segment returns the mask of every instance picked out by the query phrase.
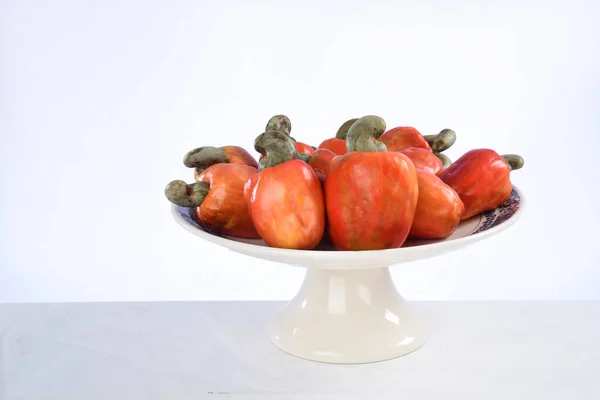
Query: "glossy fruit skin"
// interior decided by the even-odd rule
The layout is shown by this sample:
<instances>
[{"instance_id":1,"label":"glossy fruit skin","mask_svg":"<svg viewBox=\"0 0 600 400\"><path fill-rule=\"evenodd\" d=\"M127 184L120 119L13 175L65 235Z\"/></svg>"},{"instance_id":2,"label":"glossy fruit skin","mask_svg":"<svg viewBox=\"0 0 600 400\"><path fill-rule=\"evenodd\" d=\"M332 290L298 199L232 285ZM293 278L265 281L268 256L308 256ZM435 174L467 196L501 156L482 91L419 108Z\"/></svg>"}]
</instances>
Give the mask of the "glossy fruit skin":
<instances>
[{"instance_id":1,"label":"glossy fruit skin","mask_svg":"<svg viewBox=\"0 0 600 400\"><path fill-rule=\"evenodd\" d=\"M417 170L417 175L419 191L417 205L414 219L409 234L409 238L414 239L441 239L446 238L454 233L460 222L465 208L463 203L458 194L449 186L442 181L439 177L432 173L420 170Z\"/></svg>"},{"instance_id":2,"label":"glossy fruit skin","mask_svg":"<svg viewBox=\"0 0 600 400\"><path fill-rule=\"evenodd\" d=\"M327 149L331 151L337 155L343 155L347 153L346 140L344 139L331 138L323 141L317 148L320 149Z\"/></svg>"},{"instance_id":3,"label":"glossy fruit skin","mask_svg":"<svg viewBox=\"0 0 600 400\"><path fill-rule=\"evenodd\" d=\"M213 165L206 169L197 177L197 181L210 184L209 192L200 206L196 208L196 214L199 221L204 225L215 232L226 235L247 238L260 238L255 228L244 199L244 187L247 180L253 175L257 173L257 168L239 164L220 163Z\"/></svg>"},{"instance_id":4,"label":"glossy fruit skin","mask_svg":"<svg viewBox=\"0 0 600 400\"><path fill-rule=\"evenodd\" d=\"M305 154L313 155L314 151L314 149L310 145L300 142L295 142L295 146L298 153Z\"/></svg>"},{"instance_id":5,"label":"glossy fruit skin","mask_svg":"<svg viewBox=\"0 0 600 400\"><path fill-rule=\"evenodd\" d=\"M432 152L422 148L414 147L410 147L400 151L402 153L408 156L413 162L417 170L427 171L436 175L439 175L444 169L442 161Z\"/></svg>"},{"instance_id":6,"label":"glossy fruit skin","mask_svg":"<svg viewBox=\"0 0 600 400\"><path fill-rule=\"evenodd\" d=\"M420 132L413 127L396 127L385 132L379 139L379 141L385 144L388 151L400 151L410 147L415 147L424 149L432 152L430 145Z\"/></svg>"},{"instance_id":7,"label":"glossy fruit skin","mask_svg":"<svg viewBox=\"0 0 600 400\"><path fill-rule=\"evenodd\" d=\"M315 172L306 162L295 159L264 169L247 180L244 190L244 197L256 229L262 238L269 246L288 249L309 250L317 246L323 237L325 224L325 212L323 191L319 180Z\"/></svg>"},{"instance_id":8,"label":"glossy fruit skin","mask_svg":"<svg viewBox=\"0 0 600 400\"><path fill-rule=\"evenodd\" d=\"M464 204L465 210L461 219L464 220L483 212L496 208L508 200L512 191L512 184L510 180L511 168L504 159L496 151L489 149L473 149L462 156L440 174L440 178L457 192Z\"/></svg>"},{"instance_id":9,"label":"glossy fruit skin","mask_svg":"<svg viewBox=\"0 0 600 400\"><path fill-rule=\"evenodd\" d=\"M319 179L323 185L327 175L329 171L330 164L333 158L337 155L331 151L327 149L321 148L322 149L317 149L309 160L308 163L313 169L319 178Z\"/></svg>"},{"instance_id":10,"label":"glossy fruit skin","mask_svg":"<svg viewBox=\"0 0 600 400\"><path fill-rule=\"evenodd\" d=\"M401 247L407 238L415 213L418 196L417 174L413 162L404 154L397 152L351 152L343 156L334 158L331 163L329 173L325 182L325 198L328 222L328 231L332 241L338 250L377 250Z\"/></svg>"}]
</instances>

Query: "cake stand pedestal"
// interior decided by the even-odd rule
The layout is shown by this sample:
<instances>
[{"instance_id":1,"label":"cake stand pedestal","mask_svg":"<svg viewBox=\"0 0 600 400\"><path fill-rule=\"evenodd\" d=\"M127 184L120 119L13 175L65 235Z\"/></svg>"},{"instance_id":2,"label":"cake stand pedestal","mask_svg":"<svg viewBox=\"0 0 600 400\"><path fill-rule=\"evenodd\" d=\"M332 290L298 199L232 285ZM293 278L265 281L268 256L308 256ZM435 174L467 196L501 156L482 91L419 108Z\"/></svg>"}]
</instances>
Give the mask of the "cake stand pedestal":
<instances>
[{"instance_id":1,"label":"cake stand pedestal","mask_svg":"<svg viewBox=\"0 0 600 400\"><path fill-rule=\"evenodd\" d=\"M351 270L332 270L313 268L308 269L299 292L290 302L272 316L269 325L269 337L273 344L286 353L302 358L316 361L334 363L366 363L391 359L407 354L419 348L425 343L427 335L425 325L419 316L414 314L408 304L397 292L388 267L374 267L369 269Z\"/></svg>"}]
</instances>

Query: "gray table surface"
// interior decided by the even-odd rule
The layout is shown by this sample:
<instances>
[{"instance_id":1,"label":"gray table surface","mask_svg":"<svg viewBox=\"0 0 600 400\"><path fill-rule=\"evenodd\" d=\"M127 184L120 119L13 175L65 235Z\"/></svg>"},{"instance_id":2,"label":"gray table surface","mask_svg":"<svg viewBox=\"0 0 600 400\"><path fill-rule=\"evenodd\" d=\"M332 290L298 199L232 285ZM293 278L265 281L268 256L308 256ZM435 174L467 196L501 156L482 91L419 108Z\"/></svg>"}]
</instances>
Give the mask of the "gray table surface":
<instances>
[{"instance_id":1,"label":"gray table surface","mask_svg":"<svg viewBox=\"0 0 600 400\"><path fill-rule=\"evenodd\" d=\"M329 365L302 360L282 353L269 343L265 330L269 316L282 303L268 302L159 302L151 303L0 304L0 399L61 399L250 399L379 399L600 399L600 302L435 302L414 304L430 322L431 338L423 348L407 356L386 362L363 365Z\"/></svg>"}]
</instances>

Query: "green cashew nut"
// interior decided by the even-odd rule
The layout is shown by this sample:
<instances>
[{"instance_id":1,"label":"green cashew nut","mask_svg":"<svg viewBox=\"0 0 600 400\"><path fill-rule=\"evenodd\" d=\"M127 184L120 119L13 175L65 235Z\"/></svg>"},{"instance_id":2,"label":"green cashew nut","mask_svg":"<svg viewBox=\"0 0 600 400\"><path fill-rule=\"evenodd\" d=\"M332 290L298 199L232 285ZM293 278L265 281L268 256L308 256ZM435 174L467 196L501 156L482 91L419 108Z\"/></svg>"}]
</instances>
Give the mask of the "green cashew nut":
<instances>
[{"instance_id":1,"label":"green cashew nut","mask_svg":"<svg viewBox=\"0 0 600 400\"><path fill-rule=\"evenodd\" d=\"M304 153L298 153L298 159L299 159L308 163L310 159L312 156L310 154Z\"/></svg>"},{"instance_id":2,"label":"green cashew nut","mask_svg":"<svg viewBox=\"0 0 600 400\"><path fill-rule=\"evenodd\" d=\"M345 140L347 136L347 134L350 128L358 119L359 118L353 118L343 123L338 130L336 134L335 138Z\"/></svg>"},{"instance_id":3,"label":"green cashew nut","mask_svg":"<svg viewBox=\"0 0 600 400\"><path fill-rule=\"evenodd\" d=\"M516 170L521 169L524 165L524 161L523 157L520 156L515 154L505 154L507 155L502 155L502 157L506 162L512 170Z\"/></svg>"},{"instance_id":4,"label":"green cashew nut","mask_svg":"<svg viewBox=\"0 0 600 400\"><path fill-rule=\"evenodd\" d=\"M424 137L429 144L431 148L434 153L440 153L448 149L455 143L456 139L456 134L453 130L449 129L443 129L439 134L433 135L425 135Z\"/></svg>"},{"instance_id":5,"label":"green cashew nut","mask_svg":"<svg viewBox=\"0 0 600 400\"><path fill-rule=\"evenodd\" d=\"M445 155L441 153L434 153L441 161L442 163L444 168L448 168L451 164L452 166L452 161Z\"/></svg>"},{"instance_id":6,"label":"green cashew nut","mask_svg":"<svg viewBox=\"0 0 600 400\"><path fill-rule=\"evenodd\" d=\"M184 156L183 162L186 167L191 168L195 168L197 173L199 174L209 167L215 164L228 162L227 156L222 148L208 146L200 147L190 151Z\"/></svg>"},{"instance_id":7,"label":"green cashew nut","mask_svg":"<svg viewBox=\"0 0 600 400\"><path fill-rule=\"evenodd\" d=\"M275 166L290 160L297 159L300 157L299 156L294 143L286 134L279 131L266 131L258 136L255 140L254 145L255 150L265 157L259 161L258 170L261 171L266 168Z\"/></svg>"},{"instance_id":8,"label":"green cashew nut","mask_svg":"<svg viewBox=\"0 0 600 400\"><path fill-rule=\"evenodd\" d=\"M376 140L385 132L386 126L385 121L380 117L372 115L368 115L361 118L354 122L348 131L346 141L347 151L350 152L356 151L363 152L387 151L385 144Z\"/></svg>"},{"instance_id":9,"label":"green cashew nut","mask_svg":"<svg viewBox=\"0 0 600 400\"><path fill-rule=\"evenodd\" d=\"M269 120L266 126L265 131L278 131L290 136L291 130L292 128L290 119L284 115L275 115Z\"/></svg>"},{"instance_id":10,"label":"green cashew nut","mask_svg":"<svg viewBox=\"0 0 600 400\"><path fill-rule=\"evenodd\" d=\"M197 182L192 184L188 184L181 180L174 180L167 185L164 191L165 195L170 202L178 206L185 207L197 207L201 205L209 191L210 187L210 184L203 182Z\"/></svg>"}]
</instances>

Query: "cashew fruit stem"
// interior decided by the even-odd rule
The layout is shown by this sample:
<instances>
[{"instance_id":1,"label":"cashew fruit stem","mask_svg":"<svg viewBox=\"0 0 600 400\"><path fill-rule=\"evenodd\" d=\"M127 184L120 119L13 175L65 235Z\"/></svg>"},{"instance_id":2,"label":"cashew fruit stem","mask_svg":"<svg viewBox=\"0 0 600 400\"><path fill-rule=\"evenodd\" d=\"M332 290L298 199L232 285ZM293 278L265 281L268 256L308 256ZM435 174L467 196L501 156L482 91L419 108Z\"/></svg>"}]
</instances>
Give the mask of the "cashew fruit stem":
<instances>
[{"instance_id":1,"label":"cashew fruit stem","mask_svg":"<svg viewBox=\"0 0 600 400\"><path fill-rule=\"evenodd\" d=\"M431 148L434 153L440 153L448 149L455 143L456 139L456 133L451 129L444 129L435 135L424 135L424 137L429 144Z\"/></svg>"},{"instance_id":2,"label":"cashew fruit stem","mask_svg":"<svg viewBox=\"0 0 600 400\"><path fill-rule=\"evenodd\" d=\"M505 154L507 155L502 155L502 157L506 162L512 170L516 170L521 169L524 165L524 161L523 157L520 156L515 154Z\"/></svg>"},{"instance_id":3,"label":"cashew fruit stem","mask_svg":"<svg viewBox=\"0 0 600 400\"><path fill-rule=\"evenodd\" d=\"M358 119L359 118L353 118L343 123L338 130L336 134L335 138L345 140L347 136L347 134L350 128Z\"/></svg>"},{"instance_id":4,"label":"cashew fruit stem","mask_svg":"<svg viewBox=\"0 0 600 400\"><path fill-rule=\"evenodd\" d=\"M279 131L266 131L258 136L255 140L254 144L255 150L265 157L259 162L258 170L261 171L266 168L275 166L287 161L299 158L294 142L286 134Z\"/></svg>"},{"instance_id":5,"label":"cashew fruit stem","mask_svg":"<svg viewBox=\"0 0 600 400\"><path fill-rule=\"evenodd\" d=\"M191 168L195 168L198 174L202 173L207 168L215 164L228 162L227 156L222 148L209 146L205 146L194 149L188 152L184 157L183 162L186 167Z\"/></svg>"},{"instance_id":6,"label":"cashew fruit stem","mask_svg":"<svg viewBox=\"0 0 600 400\"><path fill-rule=\"evenodd\" d=\"M385 121L380 117L372 115L368 115L361 118L352 124L347 133L346 141L347 151L350 152L356 151L363 152L387 151L385 144L376 140L385 132L386 126Z\"/></svg>"},{"instance_id":7,"label":"cashew fruit stem","mask_svg":"<svg viewBox=\"0 0 600 400\"><path fill-rule=\"evenodd\" d=\"M197 207L202 204L210 189L210 185L205 182L197 182L192 184L188 184L181 180L174 180L165 187L165 195L170 202L178 206L185 207Z\"/></svg>"}]
</instances>

